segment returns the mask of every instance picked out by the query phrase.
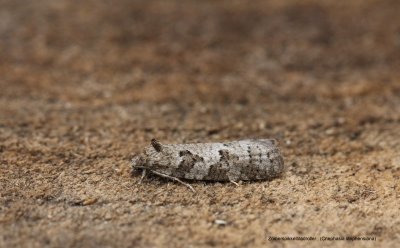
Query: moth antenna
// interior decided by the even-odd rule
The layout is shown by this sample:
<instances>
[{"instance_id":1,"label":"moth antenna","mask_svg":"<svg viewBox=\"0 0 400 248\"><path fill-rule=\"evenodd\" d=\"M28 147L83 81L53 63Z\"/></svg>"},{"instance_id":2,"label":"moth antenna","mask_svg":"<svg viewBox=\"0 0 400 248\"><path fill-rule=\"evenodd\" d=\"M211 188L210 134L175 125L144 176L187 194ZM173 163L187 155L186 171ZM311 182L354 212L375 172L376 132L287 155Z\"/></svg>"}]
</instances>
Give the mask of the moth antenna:
<instances>
[{"instance_id":1,"label":"moth antenna","mask_svg":"<svg viewBox=\"0 0 400 248\"><path fill-rule=\"evenodd\" d=\"M151 173L173 180L182 184L189 188L193 193L197 193L196 192L193 187L189 184L184 182L177 178L166 174L155 171L151 171Z\"/></svg>"},{"instance_id":2,"label":"moth antenna","mask_svg":"<svg viewBox=\"0 0 400 248\"><path fill-rule=\"evenodd\" d=\"M162 146L160 142L153 138L151 141L151 144L157 152L161 152L162 150Z\"/></svg>"}]
</instances>

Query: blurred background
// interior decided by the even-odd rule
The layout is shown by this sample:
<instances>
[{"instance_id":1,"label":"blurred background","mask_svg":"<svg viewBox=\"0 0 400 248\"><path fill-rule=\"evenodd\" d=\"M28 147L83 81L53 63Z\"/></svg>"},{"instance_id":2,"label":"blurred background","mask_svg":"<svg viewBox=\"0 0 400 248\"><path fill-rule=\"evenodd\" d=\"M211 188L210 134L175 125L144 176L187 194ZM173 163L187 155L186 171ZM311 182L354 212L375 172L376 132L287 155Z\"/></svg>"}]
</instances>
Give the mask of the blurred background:
<instances>
[{"instance_id":1,"label":"blurred background","mask_svg":"<svg viewBox=\"0 0 400 248\"><path fill-rule=\"evenodd\" d=\"M134 1L0 0L0 189L0 235L4 246L32 244L52 246L82 244L87 246L136 244L142 246L192 244L202 245L263 246L265 234L367 234L383 237L380 242L389 242L399 238L398 189L394 182L399 179L400 87L400 0L310 1L193 1ZM214 141L270 137L279 139L288 171L284 178L266 184L249 184L233 190L231 185L194 184L201 196L194 197L179 186L162 180L152 179L141 185L130 174L129 159L153 138L172 143ZM213 225L214 218L224 218L229 225L222 229ZM358 217L369 215L368 223ZM323 216L334 215L328 222Z\"/></svg>"}]
</instances>

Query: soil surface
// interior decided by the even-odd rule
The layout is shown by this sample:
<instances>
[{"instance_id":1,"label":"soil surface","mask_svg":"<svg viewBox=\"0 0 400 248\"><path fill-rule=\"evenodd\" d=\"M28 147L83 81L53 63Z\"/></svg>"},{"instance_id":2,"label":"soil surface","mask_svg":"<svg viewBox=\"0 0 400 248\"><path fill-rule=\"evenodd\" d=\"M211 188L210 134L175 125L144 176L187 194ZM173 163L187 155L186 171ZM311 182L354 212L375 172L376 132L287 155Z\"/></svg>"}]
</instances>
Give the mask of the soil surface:
<instances>
[{"instance_id":1,"label":"soil surface","mask_svg":"<svg viewBox=\"0 0 400 248\"><path fill-rule=\"evenodd\" d=\"M366 247L379 246L395 247L400 241L400 17L400 1L177 1L98 1L43 0L39 1L0 0L0 247L222 247L296 247L300 245L311 247L353 245ZM184 186L152 175L139 184L140 175L131 172L130 159L153 139L168 143L225 141L249 138L277 138L284 156L286 171L282 176L271 181L243 182L238 187L230 183L190 182L198 194L193 193ZM376 241L319 241L320 237L343 237L347 236L376 237ZM315 236L317 241L268 241L269 236Z\"/></svg>"}]
</instances>

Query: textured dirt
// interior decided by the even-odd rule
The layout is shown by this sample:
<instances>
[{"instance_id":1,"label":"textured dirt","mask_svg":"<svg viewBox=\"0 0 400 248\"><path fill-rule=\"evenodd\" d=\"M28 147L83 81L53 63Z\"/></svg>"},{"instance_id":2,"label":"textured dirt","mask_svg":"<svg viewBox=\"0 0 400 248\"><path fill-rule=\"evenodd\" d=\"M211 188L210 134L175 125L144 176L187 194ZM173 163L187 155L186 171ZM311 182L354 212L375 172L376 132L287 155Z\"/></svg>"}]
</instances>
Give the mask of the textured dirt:
<instances>
[{"instance_id":1,"label":"textured dirt","mask_svg":"<svg viewBox=\"0 0 400 248\"><path fill-rule=\"evenodd\" d=\"M209 247L322 246L343 246L347 241L268 241L268 236L376 236L378 241L354 241L352 245L396 247L400 240L400 69L400 1L388 1L123 1L30 1L0 0L0 247L130 247ZM203 142L270 137L278 139L285 159L286 171L283 176L271 181L243 183L238 187L229 183L191 183L198 193L193 195L185 186L153 176L138 184L140 175L131 175L130 159L154 138L166 143Z\"/></svg>"}]
</instances>

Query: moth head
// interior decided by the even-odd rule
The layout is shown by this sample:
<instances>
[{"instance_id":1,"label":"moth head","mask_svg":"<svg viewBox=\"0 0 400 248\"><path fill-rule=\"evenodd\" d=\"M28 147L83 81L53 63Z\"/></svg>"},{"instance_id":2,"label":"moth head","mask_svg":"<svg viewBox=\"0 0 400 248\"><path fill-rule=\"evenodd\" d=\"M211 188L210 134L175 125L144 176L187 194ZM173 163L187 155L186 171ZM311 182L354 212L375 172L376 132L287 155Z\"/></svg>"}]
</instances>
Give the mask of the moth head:
<instances>
[{"instance_id":1,"label":"moth head","mask_svg":"<svg viewBox=\"0 0 400 248\"><path fill-rule=\"evenodd\" d=\"M134 169L143 169L156 170L161 172L167 170L169 167L172 154L173 154L168 147L163 146L161 143L154 139L151 139L151 146L145 148L142 153L135 156L132 161L132 165Z\"/></svg>"}]
</instances>

